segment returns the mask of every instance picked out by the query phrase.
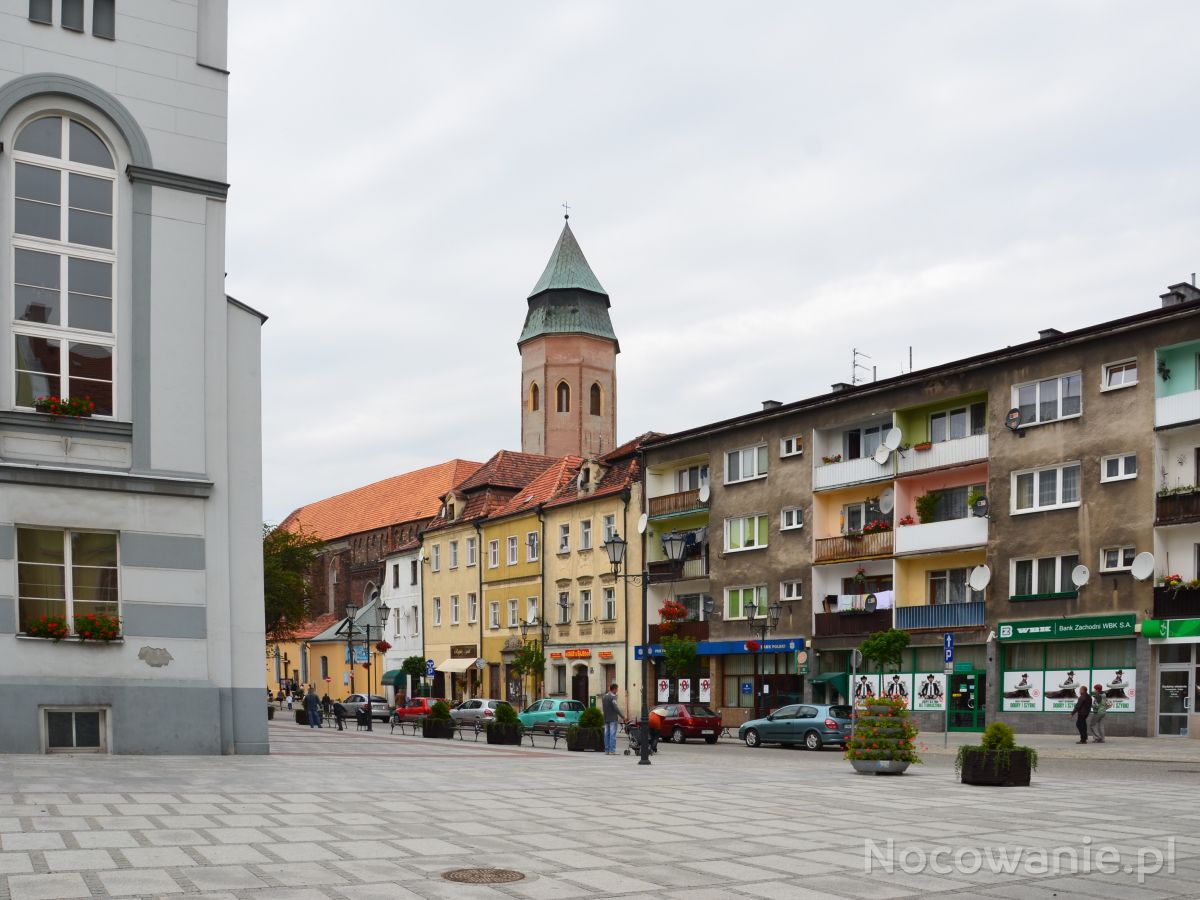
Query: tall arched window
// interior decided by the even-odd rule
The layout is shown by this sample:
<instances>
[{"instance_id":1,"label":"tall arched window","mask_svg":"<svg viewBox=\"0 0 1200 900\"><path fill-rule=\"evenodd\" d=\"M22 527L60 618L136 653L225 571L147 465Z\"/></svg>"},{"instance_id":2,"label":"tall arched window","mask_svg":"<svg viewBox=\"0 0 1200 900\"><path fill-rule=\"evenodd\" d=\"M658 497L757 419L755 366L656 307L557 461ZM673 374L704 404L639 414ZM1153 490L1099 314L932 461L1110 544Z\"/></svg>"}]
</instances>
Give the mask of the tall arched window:
<instances>
[{"instance_id":1,"label":"tall arched window","mask_svg":"<svg viewBox=\"0 0 1200 900\"><path fill-rule=\"evenodd\" d=\"M566 382L560 382L557 387L556 391L557 403L556 407L558 412L570 412L570 388Z\"/></svg>"},{"instance_id":2,"label":"tall arched window","mask_svg":"<svg viewBox=\"0 0 1200 900\"><path fill-rule=\"evenodd\" d=\"M17 134L13 148L14 219L13 248L14 309L13 313L15 406L34 409L40 397L76 398L91 402L94 415L114 415L113 384L115 340L114 325L116 174L112 151L92 128L68 116L50 115L31 120Z\"/></svg>"},{"instance_id":3,"label":"tall arched window","mask_svg":"<svg viewBox=\"0 0 1200 900\"><path fill-rule=\"evenodd\" d=\"M598 416L602 415L602 391L599 383L593 383L590 389L590 414L594 416Z\"/></svg>"},{"instance_id":4,"label":"tall arched window","mask_svg":"<svg viewBox=\"0 0 1200 900\"><path fill-rule=\"evenodd\" d=\"M529 400L529 407L531 411L537 411L540 407L540 390L537 382L530 385Z\"/></svg>"}]
</instances>

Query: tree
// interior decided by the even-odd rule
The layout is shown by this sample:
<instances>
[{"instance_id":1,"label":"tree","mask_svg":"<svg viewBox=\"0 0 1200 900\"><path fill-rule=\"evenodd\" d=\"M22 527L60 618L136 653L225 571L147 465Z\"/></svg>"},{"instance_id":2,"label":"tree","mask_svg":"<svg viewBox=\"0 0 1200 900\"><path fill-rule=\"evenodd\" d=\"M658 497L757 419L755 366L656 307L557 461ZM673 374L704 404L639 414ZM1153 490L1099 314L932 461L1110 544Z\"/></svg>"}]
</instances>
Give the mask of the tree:
<instances>
[{"instance_id":1,"label":"tree","mask_svg":"<svg viewBox=\"0 0 1200 900\"><path fill-rule=\"evenodd\" d=\"M661 642L664 655L664 663L667 674L676 677L690 674L695 667L697 656L697 643L695 639L686 637L682 638L669 634L663 636Z\"/></svg>"},{"instance_id":2,"label":"tree","mask_svg":"<svg viewBox=\"0 0 1200 900\"><path fill-rule=\"evenodd\" d=\"M875 661L876 671L883 672L889 666L898 671L902 662L904 650L908 647L910 635L905 631L892 628L887 631L874 633L862 643L859 649L865 660Z\"/></svg>"},{"instance_id":3,"label":"tree","mask_svg":"<svg viewBox=\"0 0 1200 900\"><path fill-rule=\"evenodd\" d=\"M546 660L543 648L538 641L525 645L515 654L510 667L521 679L531 676L535 679L535 683L539 684L544 676Z\"/></svg>"},{"instance_id":4,"label":"tree","mask_svg":"<svg viewBox=\"0 0 1200 900\"><path fill-rule=\"evenodd\" d=\"M325 543L311 536L264 524L263 534L264 609L266 634L271 640L285 639L309 618L312 591L307 577Z\"/></svg>"}]
</instances>

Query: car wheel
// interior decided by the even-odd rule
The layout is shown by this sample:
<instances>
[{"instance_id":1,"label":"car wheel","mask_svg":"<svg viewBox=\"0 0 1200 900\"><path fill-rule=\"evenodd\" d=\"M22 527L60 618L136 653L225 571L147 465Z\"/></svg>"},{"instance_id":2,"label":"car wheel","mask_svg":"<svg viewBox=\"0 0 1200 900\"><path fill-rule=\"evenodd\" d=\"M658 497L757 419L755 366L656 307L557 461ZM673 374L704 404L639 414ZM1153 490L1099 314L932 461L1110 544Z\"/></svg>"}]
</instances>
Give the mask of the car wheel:
<instances>
[{"instance_id":1,"label":"car wheel","mask_svg":"<svg viewBox=\"0 0 1200 900\"><path fill-rule=\"evenodd\" d=\"M682 728L676 727L671 734L671 739L673 743L682 744L686 742L686 737Z\"/></svg>"},{"instance_id":2,"label":"car wheel","mask_svg":"<svg viewBox=\"0 0 1200 900\"><path fill-rule=\"evenodd\" d=\"M743 739L748 747L755 748L759 747L761 745L759 733L756 729L749 729L745 734Z\"/></svg>"},{"instance_id":3,"label":"car wheel","mask_svg":"<svg viewBox=\"0 0 1200 900\"><path fill-rule=\"evenodd\" d=\"M704 738L706 743L711 745L717 743L717 736L708 736Z\"/></svg>"},{"instance_id":4,"label":"car wheel","mask_svg":"<svg viewBox=\"0 0 1200 900\"><path fill-rule=\"evenodd\" d=\"M822 747L822 740L818 732L814 731L808 731L805 736L804 741L805 748L811 751L819 751Z\"/></svg>"}]
</instances>

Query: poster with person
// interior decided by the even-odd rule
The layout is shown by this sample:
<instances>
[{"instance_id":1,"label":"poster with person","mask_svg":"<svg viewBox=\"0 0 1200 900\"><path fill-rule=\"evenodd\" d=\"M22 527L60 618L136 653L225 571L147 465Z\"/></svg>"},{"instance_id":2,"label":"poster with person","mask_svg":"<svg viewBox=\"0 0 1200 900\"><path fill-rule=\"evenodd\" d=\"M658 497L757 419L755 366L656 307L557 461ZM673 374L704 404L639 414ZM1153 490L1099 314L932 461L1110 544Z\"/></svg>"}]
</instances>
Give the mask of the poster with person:
<instances>
[{"instance_id":1,"label":"poster with person","mask_svg":"<svg viewBox=\"0 0 1200 900\"><path fill-rule=\"evenodd\" d=\"M892 673L883 675L882 684L882 691L884 696L888 698L902 700L911 707L912 700L912 675L907 673Z\"/></svg>"},{"instance_id":2,"label":"poster with person","mask_svg":"<svg viewBox=\"0 0 1200 900\"><path fill-rule=\"evenodd\" d=\"M876 674L858 674L852 686L853 698L856 702L880 696L880 676Z\"/></svg>"},{"instance_id":3,"label":"poster with person","mask_svg":"<svg viewBox=\"0 0 1200 900\"><path fill-rule=\"evenodd\" d=\"M1136 671L1132 669L1096 669L1091 672L1091 685L1099 684L1110 704L1109 713L1123 713L1135 711L1136 681Z\"/></svg>"},{"instance_id":4,"label":"poster with person","mask_svg":"<svg viewBox=\"0 0 1200 900\"><path fill-rule=\"evenodd\" d=\"M1002 699L1002 709L1007 712L1039 712L1043 710L1044 681L1044 673L1040 671L1027 672L1021 671L1004 672Z\"/></svg>"},{"instance_id":5,"label":"poster with person","mask_svg":"<svg viewBox=\"0 0 1200 900\"><path fill-rule=\"evenodd\" d=\"M945 711L946 693L945 675L941 672L932 673L928 672L922 672L914 675L913 695L912 708L918 711Z\"/></svg>"},{"instance_id":6,"label":"poster with person","mask_svg":"<svg viewBox=\"0 0 1200 900\"><path fill-rule=\"evenodd\" d=\"M1044 673L1044 711L1053 712L1070 713L1078 699L1079 687L1086 687L1091 691L1090 671L1079 669L1069 670L1049 670Z\"/></svg>"}]
</instances>

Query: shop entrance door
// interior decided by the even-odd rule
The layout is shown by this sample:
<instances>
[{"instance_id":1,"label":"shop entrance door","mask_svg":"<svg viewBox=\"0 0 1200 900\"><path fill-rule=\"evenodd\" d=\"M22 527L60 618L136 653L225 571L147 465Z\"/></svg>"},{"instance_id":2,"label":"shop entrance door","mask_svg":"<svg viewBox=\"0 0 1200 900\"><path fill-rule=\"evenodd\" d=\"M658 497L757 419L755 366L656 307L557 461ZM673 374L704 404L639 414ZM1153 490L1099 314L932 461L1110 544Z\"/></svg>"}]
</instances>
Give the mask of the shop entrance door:
<instances>
[{"instance_id":1,"label":"shop entrance door","mask_svg":"<svg viewBox=\"0 0 1200 900\"><path fill-rule=\"evenodd\" d=\"M588 670L586 666L581 665L577 666L572 676L572 699L576 700L582 703L586 706L589 702L588 687Z\"/></svg>"},{"instance_id":2,"label":"shop entrance door","mask_svg":"<svg viewBox=\"0 0 1200 900\"><path fill-rule=\"evenodd\" d=\"M1157 735L1188 737L1188 719L1192 688L1190 684L1190 672L1186 669L1170 670L1160 668L1158 682L1158 718Z\"/></svg>"},{"instance_id":3,"label":"shop entrance door","mask_svg":"<svg viewBox=\"0 0 1200 900\"><path fill-rule=\"evenodd\" d=\"M968 672L957 672L949 676L950 685L948 693L949 713L949 731L979 732L984 729L986 722L986 672L979 670Z\"/></svg>"}]
</instances>

